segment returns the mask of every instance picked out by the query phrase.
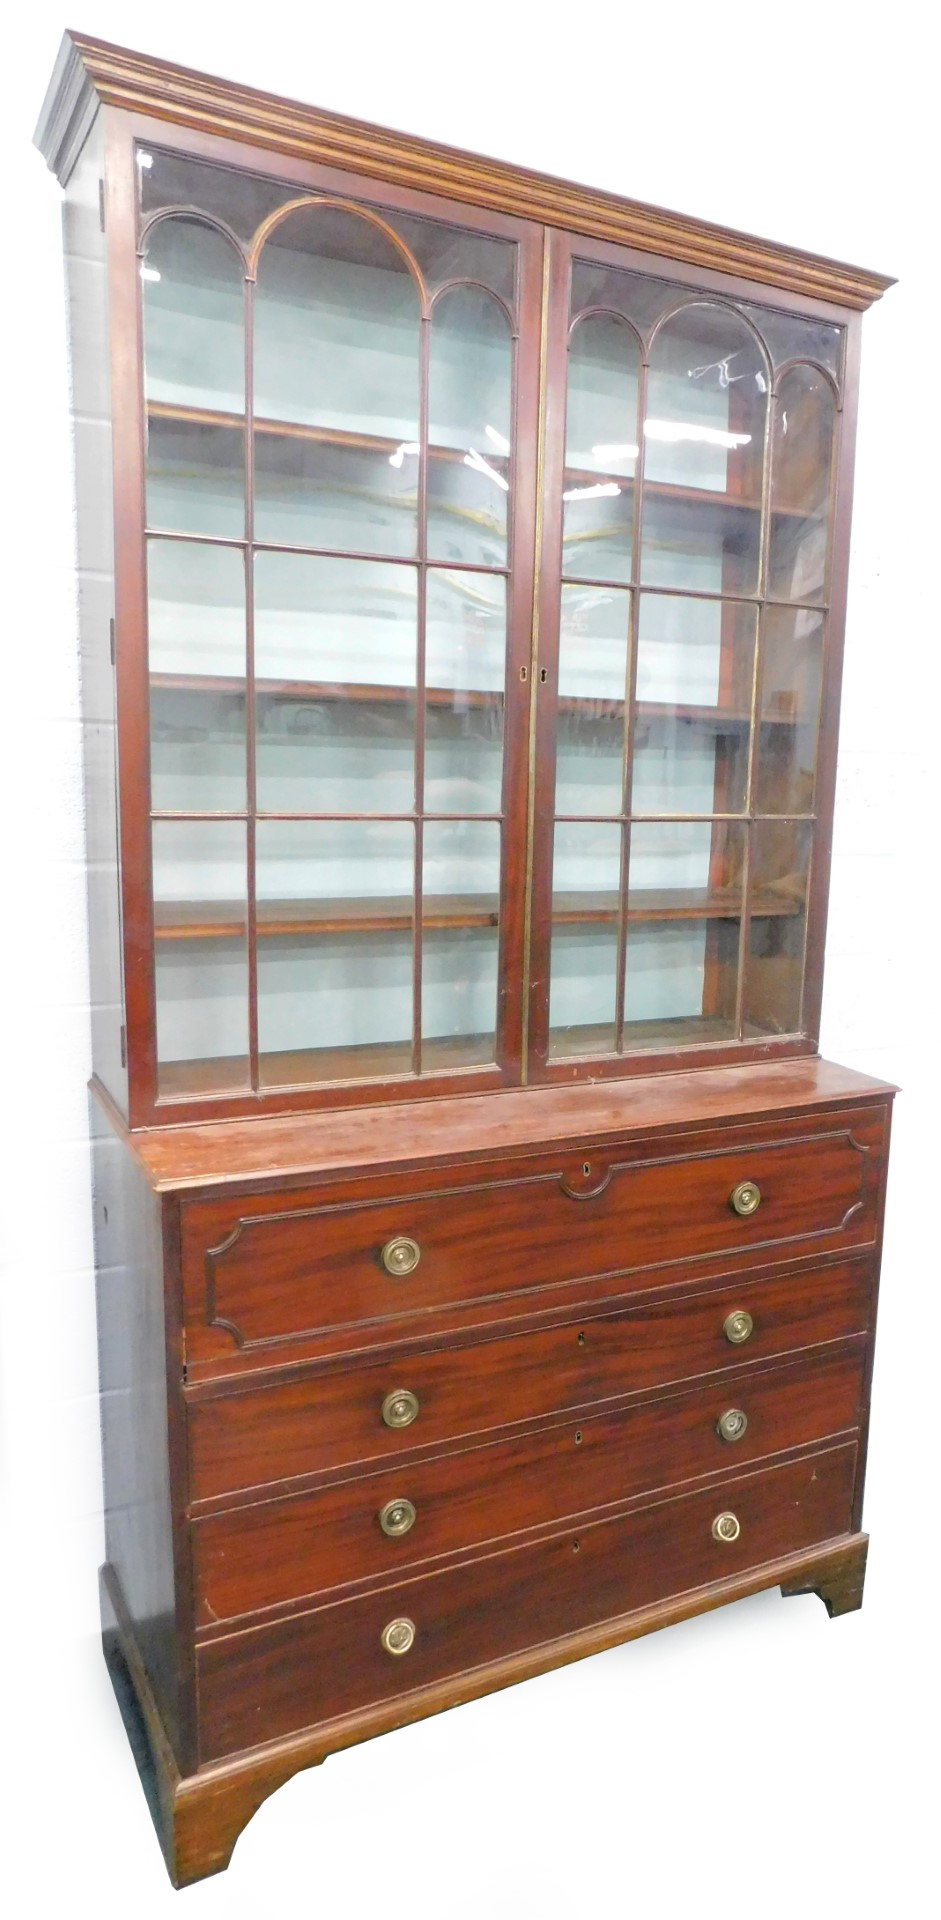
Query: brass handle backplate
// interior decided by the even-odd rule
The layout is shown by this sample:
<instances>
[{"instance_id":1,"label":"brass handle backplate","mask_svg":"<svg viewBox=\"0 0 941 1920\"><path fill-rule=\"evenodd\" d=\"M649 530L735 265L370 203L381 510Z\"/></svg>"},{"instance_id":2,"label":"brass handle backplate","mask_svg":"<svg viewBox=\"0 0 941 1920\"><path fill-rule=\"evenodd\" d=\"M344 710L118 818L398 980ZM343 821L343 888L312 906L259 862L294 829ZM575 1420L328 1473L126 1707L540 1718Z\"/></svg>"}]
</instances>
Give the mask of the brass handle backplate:
<instances>
[{"instance_id":1,"label":"brass handle backplate","mask_svg":"<svg viewBox=\"0 0 941 1920\"><path fill-rule=\"evenodd\" d=\"M744 1411L738 1408L729 1408L718 1418L716 1425L716 1430L719 1438L728 1443L735 1442L743 1437L748 1427L748 1419Z\"/></svg>"},{"instance_id":2,"label":"brass handle backplate","mask_svg":"<svg viewBox=\"0 0 941 1920\"><path fill-rule=\"evenodd\" d=\"M381 1636L381 1643L384 1650L391 1655L397 1657L408 1653L415 1641L416 1631L414 1623L408 1618L402 1617L390 1621L383 1630Z\"/></svg>"},{"instance_id":3,"label":"brass handle backplate","mask_svg":"<svg viewBox=\"0 0 941 1920\"><path fill-rule=\"evenodd\" d=\"M416 1269L421 1257L421 1252L418 1242L408 1235L397 1235L386 1242L381 1250L380 1256L381 1262L387 1272L394 1277L404 1277L410 1274Z\"/></svg>"},{"instance_id":4,"label":"brass handle backplate","mask_svg":"<svg viewBox=\"0 0 941 1920\"><path fill-rule=\"evenodd\" d=\"M732 1543L739 1538L741 1531L740 1523L736 1515L730 1511L725 1511L717 1515L712 1524L712 1536L719 1543Z\"/></svg>"},{"instance_id":5,"label":"brass handle backplate","mask_svg":"<svg viewBox=\"0 0 941 1920\"><path fill-rule=\"evenodd\" d=\"M753 1318L747 1310L738 1309L731 1312L726 1318L723 1324L723 1331L726 1338L730 1343L736 1345L745 1343L751 1337L754 1327Z\"/></svg>"},{"instance_id":6,"label":"brass handle backplate","mask_svg":"<svg viewBox=\"0 0 941 1920\"><path fill-rule=\"evenodd\" d=\"M417 1515L415 1505L408 1498L397 1498L386 1502L380 1510L378 1516L380 1528L390 1538L400 1537L408 1533L415 1523Z\"/></svg>"},{"instance_id":7,"label":"brass handle backplate","mask_svg":"<svg viewBox=\"0 0 941 1920\"><path fill-rule=\"evenodd\" d=\"M748 1218L756 1212L761 1202L762 1197L760 1189L755 1181L747 1179L738 1183L733 1189L728 1201L733 1211L742 1218Z\"/></svg>"},{"instance_id":8,"label":"brass handle backplate","mask_svg":"<svg viewBox=\"0 0 941 1920\"><path fill-rule=\"evenodd\" d=\"M407 1428L417 1419L420 1409L420 1403L417 1395L409 1389L395 1389L388 1392L382 1402L381 1415L384 1424L391 1429Z\"/></svg>"}]
</instances>

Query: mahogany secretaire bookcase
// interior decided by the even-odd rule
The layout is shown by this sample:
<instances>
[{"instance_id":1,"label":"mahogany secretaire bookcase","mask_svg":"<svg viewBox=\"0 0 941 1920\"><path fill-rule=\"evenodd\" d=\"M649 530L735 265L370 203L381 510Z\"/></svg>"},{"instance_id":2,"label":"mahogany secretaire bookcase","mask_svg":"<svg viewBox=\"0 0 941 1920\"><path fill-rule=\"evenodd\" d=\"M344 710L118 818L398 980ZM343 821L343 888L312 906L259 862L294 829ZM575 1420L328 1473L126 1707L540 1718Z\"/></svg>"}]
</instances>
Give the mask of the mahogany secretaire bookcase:
<instances>
[{"instance_id":1,"label":"mahogany secretaire bookcase","mask_svg":"<svg viewBox=\"0 0 941 1920\"><path fill-rule=\"evenodd\" d=\"M108 1559L103 1575L105 1650L144 1730L162 1845L177 1884L221 1868L259 1802L294 1772L366 1737L763 1587L819 1592L833 1614L860 1605L866 1547L860 1506L892 1088L820 1060L818 1049L861 313L891 282L875 274L262 95L71 34L65 38L36 139L65 188L87 776L100 1332Z\"/></svg>"}]
</instances>

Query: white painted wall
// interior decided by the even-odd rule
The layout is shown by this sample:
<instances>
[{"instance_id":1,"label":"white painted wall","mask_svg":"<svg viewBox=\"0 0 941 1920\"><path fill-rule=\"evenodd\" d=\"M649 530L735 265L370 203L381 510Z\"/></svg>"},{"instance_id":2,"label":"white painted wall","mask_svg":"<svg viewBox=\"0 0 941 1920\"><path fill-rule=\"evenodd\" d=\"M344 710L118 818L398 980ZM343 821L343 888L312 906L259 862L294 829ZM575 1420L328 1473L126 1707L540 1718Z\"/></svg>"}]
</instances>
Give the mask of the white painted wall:
<instances>
[{"instance_id":1,"label":"white painted wall","mask_svg":"<svg viewBox=\"0 0 941 1920\"><path fill-rule=\"evenodd\" d=\"M250 1916L281 1901L355 1920L406 1900L417 1920L651 1913L661 1920L749 1913L927 1911L927 1760L930 1568L917 1528L936 1533L928 1479L937 1395L927 1360L937 1331L938 1255L927 1240L938 1188L929 1089L939 1063L936 771L939 703L936 336L939 308L934 101L923 10L904 0L886 16L836 4L631 9L614 0L571 12L522 4L460 11L434 0L303 11L273 0L261 11L167 0L156 10L99 0L86 24L103 37L334 108L895 272L902 282L867 319L845 693L823 1042L830 1056L901 1082L890 1198L867 1513L873 1541L865 1612L830 1626L817 1602L759 1598L337 1759L269 1801L239 1845L231 1874L187 1896L195 1911ZM102 1549L85 1081L89 1054L72 506L58 189L29 142L63 23L59 7L37 0L8 27L4 118L4 600L2 671L4 1127L2 1336L7 1635L4 1753L17 1794L2 1875L11 1913L68 1912L93 1897L99 1915L170 1913L170 1894L97 1649L95 1573Z\"/></svg>"}]
</instances>

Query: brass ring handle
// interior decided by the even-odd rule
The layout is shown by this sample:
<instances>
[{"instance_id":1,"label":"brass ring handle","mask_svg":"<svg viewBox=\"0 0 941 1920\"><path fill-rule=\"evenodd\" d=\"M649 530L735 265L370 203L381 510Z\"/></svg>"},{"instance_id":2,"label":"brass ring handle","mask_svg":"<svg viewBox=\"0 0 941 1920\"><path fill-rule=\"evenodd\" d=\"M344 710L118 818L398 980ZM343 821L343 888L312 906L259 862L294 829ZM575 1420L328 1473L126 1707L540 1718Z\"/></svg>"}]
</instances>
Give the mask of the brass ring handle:
<instances>
[{"instance_id":1,"label":"brass ring handle","mask_svg":"<svg viewBox=\"0 0 941 1920\"><path fill-rule=\"evenodd\" d=\"M407 1428L417 1419L420 1409L420 1403L417 1395L409 1389L393 1389L382 1399L381 1416L385 1425L392 1430Z\"/></svg>"},{"instance_id":2,"label":"brass ring handle","mask_svg":"<svg viewBox=\"0 0 941 1920\"><path fill-rule=\"evenodd\" d=\"M729 1313L723 1324L723 1332L727 1340L733 1345L744 1344L751 1336L754 1329L753 1318L747 1310L739 1309Z\"/></svg>"},{"instance_id":3,"label":"brass ring handle","mask_svg":"<svg viewBox=\"0 0 941 1920\"><path fill-rule=\"evenodd\" d=\"M416 1628L414 1623L405 1616L390 1621L383 1630L381 1636L381 1645L388 1654L398 1657L408 1653L414 1643L416 1636Z\"/></svg>"},{"instance_id":4,"label":"brass ring handle","mask_svg":"<svg viewBox=\"0 0 941 1920\"><path fill-rule=\"evenodd\" d=\"M729 1205L736 1214L743 1218L751 1217L760 1206L762 1197L760 1189L755 1181L748 1179L738 1182L729 1197Z\"/></svg>"},{"instance_id":5,"label":"brass ring handle","mask_svg":"<svg viewBox=\"0 0 941 1920\"><path fill-rule=\"evenodd\" d=\"M741 1439L744 1435L748 1426L748 1418L744 1411L738 1408L731 1408L722 1413L716 1423L716 1431L720 1439L727 1443L732 1443Z\"/></svg>"},{"instance_id":6,"label":"brass ring handle","mask_svg":"<svg viewBox=\"0 0 941 1920\"><path fill-rule=\"evenodd\" d=\"M413 1503L408 1498L397 1498L386 1502L380 1510L378 1516L380 1528L389 1538L398 1538L408 1533L415 1523L417 1512Z\"/></svg>"},{"instance_id":7,"label":"brass ring handle","mask_svg":"<svg viewBox=\"0 0 941 1920\"><path fill-rule=\"evenodd\" d=\"M713 1538L719 1543L732 1543L739 1538L741 1531L740 1523L736 1515L730 1511L725 1511L717 1515L713 1521L711 1530Z\"/></svg>"},{"instance_id":8,"label":"brass ring handle","mask_svg":"<svg viewBox=\"0 0 941 1920\"><path fill-rule=\"evenodd\" d=\"M416 1269L421 1257L421 1252L418 1242L408 1235L397 1235L388 1240L382 1248L380 1254L380 1260L386 1271L394 1277L404 1277L410 1274Z\"/></svg>"}]
</instances>

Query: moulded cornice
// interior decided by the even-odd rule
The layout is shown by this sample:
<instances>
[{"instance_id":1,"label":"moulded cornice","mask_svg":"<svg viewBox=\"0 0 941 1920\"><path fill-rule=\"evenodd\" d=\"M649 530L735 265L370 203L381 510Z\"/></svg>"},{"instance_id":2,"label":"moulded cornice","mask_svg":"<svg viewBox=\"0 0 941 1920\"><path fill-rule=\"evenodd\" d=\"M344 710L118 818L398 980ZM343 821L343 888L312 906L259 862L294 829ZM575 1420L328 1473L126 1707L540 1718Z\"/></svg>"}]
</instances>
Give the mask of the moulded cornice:
<instances>
[{"instance_id":1,"label":"moulded cornice","mask_svg":"<svg viewBox=\"0 0 941 1920\"><path fill-rule=\"evenodd\" d=\"M893 283L893 278L583 186L360 122L186 69L70 31L65 35L36 131L35 142L62 183L68 178L98 103L351 171L376 179L435 193L752 280L856 310L866 309Z\"/></svg>"}]
</instances>

